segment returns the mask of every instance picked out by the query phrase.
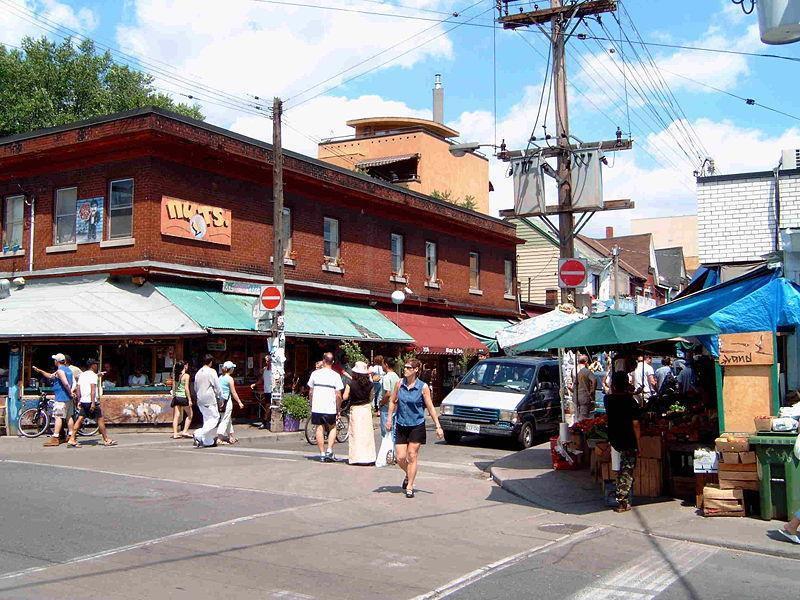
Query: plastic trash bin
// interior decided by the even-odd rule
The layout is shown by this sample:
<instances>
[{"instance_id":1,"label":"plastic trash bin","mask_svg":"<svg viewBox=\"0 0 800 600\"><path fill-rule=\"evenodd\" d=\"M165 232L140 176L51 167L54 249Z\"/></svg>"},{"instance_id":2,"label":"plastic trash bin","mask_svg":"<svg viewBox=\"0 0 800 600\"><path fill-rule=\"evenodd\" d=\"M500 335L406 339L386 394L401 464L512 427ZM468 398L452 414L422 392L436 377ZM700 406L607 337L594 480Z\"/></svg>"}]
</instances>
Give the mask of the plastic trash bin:
<instances>
[{"instance_id":1,"label":"plastic trash bin","mask_svg":"<svg viewBox=\"0 0 800 600\"><path fill-rule=\"evenodd\" d=\"M793 449L797 435L793 433L787 434L773 432L752 436L749 440L756 454L761 471L760 494L761 516L765 521L777 518L786 519L788 515L800 510L800 461L794 456Z\"/></svg>"}]
</instances>

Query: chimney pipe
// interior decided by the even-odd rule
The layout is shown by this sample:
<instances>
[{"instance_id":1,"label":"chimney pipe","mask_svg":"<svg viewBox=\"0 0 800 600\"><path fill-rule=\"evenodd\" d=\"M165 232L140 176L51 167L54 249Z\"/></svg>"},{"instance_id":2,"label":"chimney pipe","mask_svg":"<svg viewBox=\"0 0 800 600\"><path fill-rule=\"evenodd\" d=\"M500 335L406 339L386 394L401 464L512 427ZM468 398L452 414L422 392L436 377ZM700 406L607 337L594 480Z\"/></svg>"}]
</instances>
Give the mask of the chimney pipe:
<instances>
[{"instance_id":1,"label":"chimney pipe","mask_svg":"<svg viewBox=\"0 0 800 600\"><path fill-rule=\"evenodd\" d=\"M608 240L608 238L613 238L614 236L614 228L611 226L607 226L605 232L605 236Z\"/></svg>"},{"instance_id":2,"label":"chimney pipe","mask_svg":"<svg viewBox=\"0 0 800 600\"><path fill-rule=\"evenodd\" d=\"M444 91L441 80L441 74L435 74L435 81L433 91L433 121L442 124L444 123Z\"/></svg>"}]
</instances>

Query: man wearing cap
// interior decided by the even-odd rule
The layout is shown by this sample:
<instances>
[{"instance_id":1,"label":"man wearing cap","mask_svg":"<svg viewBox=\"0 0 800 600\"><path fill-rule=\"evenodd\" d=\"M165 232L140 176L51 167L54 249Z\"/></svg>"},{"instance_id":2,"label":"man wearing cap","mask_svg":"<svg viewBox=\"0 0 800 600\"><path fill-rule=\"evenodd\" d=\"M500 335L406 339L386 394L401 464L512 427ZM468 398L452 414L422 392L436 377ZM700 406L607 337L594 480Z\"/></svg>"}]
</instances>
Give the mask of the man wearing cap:
<instances>
[{"instance_id":1,"label":"man wearing cap","mask_svg":"<svg viewBox=\"0 0 800 600\"><path fill-rule=\"evenodd\" d=\"M114 446L118 444L108 436L100 405L99 394L98 361L91 358L87 363L87 370L83 371L78 382L79 398L79 415L71 434L68 444L74 447L79 445L76 438L76 434L86 417L96 421L105 446Z\"/></svg>"},{"instance_id":2,"label":"man wearing cap","mask_svg":"<svg viewBox=\"0 0 800 600\"><path fill-rule=\"evenodd\" d=\"M66 356L62 353L58 353L52 356L56 369L53 373L49 373L35 366L31 368L51 381L54 394L54 402L53 415L55 419L52 437L43 445L46 447L54 447L59 446L61 442L59 438L65 418L67 420L70 436L74 427L73 414L73 385L74 381L72 372L66 364Z\"/></svg>"}]
</instances>

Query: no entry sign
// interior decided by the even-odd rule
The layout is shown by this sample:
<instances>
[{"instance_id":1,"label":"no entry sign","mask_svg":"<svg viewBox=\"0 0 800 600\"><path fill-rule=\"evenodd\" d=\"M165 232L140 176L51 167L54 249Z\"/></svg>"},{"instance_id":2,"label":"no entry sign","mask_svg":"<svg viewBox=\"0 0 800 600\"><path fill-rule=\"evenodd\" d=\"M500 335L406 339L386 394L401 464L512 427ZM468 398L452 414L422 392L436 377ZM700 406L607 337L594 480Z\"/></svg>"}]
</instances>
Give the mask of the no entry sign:
<instances>
[{"instance_id":1,"label":"no entry sign","mask_svg":"<svg viewBox=\"0 0 800 600\"><path fill-rule=\"evenodd\" d=\"M283 286L274 286L266 286L262 291L260 295L260 302L263 309L267 311L271 311L282 310L284 293L283 292Z\"/></svg>"},{"instance_id":2,"label":"no entry sign","mask_svg":"<svg viewBox=\"0 0 800 600\"><path fill-rule=\"evenodd\" d=\"M582 259L559 259L558 280L560 288L573 288L582 286L586 282L587 272L586 261Z\"/></svg>"}]
</instances>

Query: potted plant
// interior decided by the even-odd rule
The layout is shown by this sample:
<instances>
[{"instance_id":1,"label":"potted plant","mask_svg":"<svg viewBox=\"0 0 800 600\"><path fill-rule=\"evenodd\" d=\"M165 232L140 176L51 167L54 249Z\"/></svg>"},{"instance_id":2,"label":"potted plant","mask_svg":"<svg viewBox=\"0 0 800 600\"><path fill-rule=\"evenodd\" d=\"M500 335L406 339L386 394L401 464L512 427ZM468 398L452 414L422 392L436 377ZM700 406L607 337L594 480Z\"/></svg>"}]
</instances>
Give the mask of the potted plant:
<instances>
[{"instance_id":1,"label":"potted plant","mask_svg":"<svg viewBox=\"0 0 800 600\"><path fill-rule=\"evenodd\" d=\"M310 408L307 400L304 396L297 394L287 394L282 397L282 402L284 414L284 431L290 432L299 431L301 421L310 417Z\"/></svg>"}]
</instances>

